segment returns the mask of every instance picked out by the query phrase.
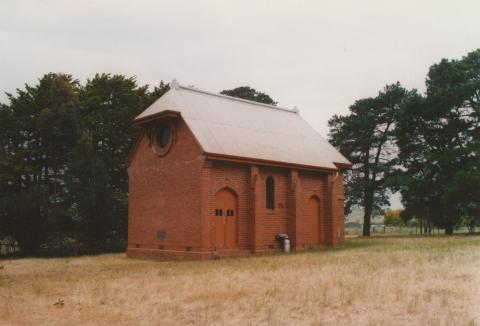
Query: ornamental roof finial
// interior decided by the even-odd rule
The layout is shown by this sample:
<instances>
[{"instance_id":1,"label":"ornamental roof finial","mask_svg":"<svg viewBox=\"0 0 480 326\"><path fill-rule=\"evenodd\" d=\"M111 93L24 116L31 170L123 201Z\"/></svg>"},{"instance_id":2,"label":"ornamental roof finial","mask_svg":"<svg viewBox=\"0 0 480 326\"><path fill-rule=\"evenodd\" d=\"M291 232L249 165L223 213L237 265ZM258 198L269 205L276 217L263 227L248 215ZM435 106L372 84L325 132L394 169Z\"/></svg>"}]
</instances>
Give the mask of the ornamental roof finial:
<instances>
[{"instance_id":1,"label":"ornamental roof finial","mask_svg":"<svg viewBox=\"0 0 480 326\"><path fill-rule=\"evenodd\" d=\"M178 90L179 86L179 84L176 78L174 78L170 84L170 88L176 90Z\"/></svg>"}]
</instances>

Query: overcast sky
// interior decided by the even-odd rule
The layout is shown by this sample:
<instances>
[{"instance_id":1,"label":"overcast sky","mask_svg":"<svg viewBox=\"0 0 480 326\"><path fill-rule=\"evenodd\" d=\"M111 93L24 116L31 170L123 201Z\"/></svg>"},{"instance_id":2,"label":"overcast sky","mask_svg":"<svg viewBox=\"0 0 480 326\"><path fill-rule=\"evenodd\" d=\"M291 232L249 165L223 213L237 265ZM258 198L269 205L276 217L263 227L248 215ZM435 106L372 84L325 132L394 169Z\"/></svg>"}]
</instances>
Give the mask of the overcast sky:
<instances>
[{"instance_id":1,"label":"overcast sky","mask_svg":"<svg viewBox=\"0 0 480 326\"><path fill-rule=\"evenodd\" d=\"M0 53L0 101L6 101L3 91L12 92L26 82L33 83L43 74L50 71L69 73L82 81L97 72L109 72L137 76L139 83L157 84L161 80L170 81L174 78L185 84L216 92L242 85L249 85L269 94L283 106L299 108L301 115L323 135L327 135L327 120L335 113L346 113L349 105L359 98L375 95L385 84L399 81L409 88L424 89L425 75L429 66L442 58L458 58L480 46L480 2L470 1L277 1L109 1L39 0L35 1L1 0L0 5L0 35L2 47Z\"/></svg>"},{"instance_id":2,"label":"overcast sky","mask_svg":"<svg viewBox=\"0 0 480 326\"><path fill-rule=\"evenodd\" d=\"M110 1L39 0L35 1L1 0L0 5L0 37L1 41L0 62L0 101L6 102L5 92L13 92L25 83L35 83L40 76L48 72L69 73L83 82L97 72L106 72L137 76L138 83L154 85L163 80L168 82L175 78L181 83L217 92L243 85L248 85L269 94L282 106L299 108L301 115L323 135L327 135L327 121L334 114L344 114L356 99L375 95L385 84L400 81L408 88L424 89L425 76L429 66L443 58L458 58L480 46L480 2L466 1L279 1Z\"/></svg>"}]
</instances>

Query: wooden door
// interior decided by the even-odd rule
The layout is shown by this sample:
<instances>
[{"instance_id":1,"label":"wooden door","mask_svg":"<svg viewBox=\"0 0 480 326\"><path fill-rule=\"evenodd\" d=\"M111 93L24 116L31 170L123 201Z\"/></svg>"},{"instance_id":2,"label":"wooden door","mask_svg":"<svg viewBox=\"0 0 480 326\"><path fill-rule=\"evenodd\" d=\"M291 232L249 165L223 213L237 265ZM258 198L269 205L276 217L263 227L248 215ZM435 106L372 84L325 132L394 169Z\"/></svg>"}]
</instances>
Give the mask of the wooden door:
<instances>
[{"instance_id":1,"label":"wooden door","mask_svg":"<svg viewBox=\"0 0 480 326\"><path fill-rule=\"evenodd\" d=\"M222 208L218 208L218 206L216 206L214 220L214 231L212 239L213 245L216 248L223 248L224 246L224 241L225 237L224 230L224 224L225 222L224 217L224 213L225 213Z\"/></svg>"},{"instance_id":2,"label":"wooden door","mask_svg":"<svg viewBox=\"0 0 480 326\"><path fill-rule=\"evenodd\" d=\"M320 200L316 197L310 197L308 205L308 224L310 232L310 244L315 245L320 243Z\"/></svg>"},{"instance_id":3,"label":"wooden door","mask_svg":"<svg viewBox=\"0 0 480 326\"><path fill-rule=\"evenodd\" d=\"M226 203L226 210L227 214L225 224L225 248L232 249L237 247L237 226L236 207L235 202Z\"/></svg>"},{"instance_id":4,"label":"wooden door","mask_svg":"<svg viewBox=\"0 0 480 326\"><path fill-rule=\"evenodd\" d=\"M215 229L213 237L213 244L215 248L222 249L232 249L237 247L237 225L238 221L237 202L237 198L235 194L228 189L221 189L215 196L214 225Z\"/></svg>"}]
</instances>

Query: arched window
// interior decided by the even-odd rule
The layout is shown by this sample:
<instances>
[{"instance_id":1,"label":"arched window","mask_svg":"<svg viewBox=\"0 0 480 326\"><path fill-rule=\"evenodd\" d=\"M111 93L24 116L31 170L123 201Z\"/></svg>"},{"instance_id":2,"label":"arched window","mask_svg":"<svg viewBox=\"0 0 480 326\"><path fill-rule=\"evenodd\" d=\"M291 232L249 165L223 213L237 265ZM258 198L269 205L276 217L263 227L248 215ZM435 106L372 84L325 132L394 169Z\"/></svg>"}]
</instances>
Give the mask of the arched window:
<instances>
[{"instance_id":1,"label":"arched window","mask_svg":"<svg viewBox=\"0 0 480 326\"><path fill-rule=\"evenodd\" d=\"M275 207L275 192L274 181L273 177L269 176L266 179L266 208L269 209L273 210Z\"/></svg>"}]
</instances>

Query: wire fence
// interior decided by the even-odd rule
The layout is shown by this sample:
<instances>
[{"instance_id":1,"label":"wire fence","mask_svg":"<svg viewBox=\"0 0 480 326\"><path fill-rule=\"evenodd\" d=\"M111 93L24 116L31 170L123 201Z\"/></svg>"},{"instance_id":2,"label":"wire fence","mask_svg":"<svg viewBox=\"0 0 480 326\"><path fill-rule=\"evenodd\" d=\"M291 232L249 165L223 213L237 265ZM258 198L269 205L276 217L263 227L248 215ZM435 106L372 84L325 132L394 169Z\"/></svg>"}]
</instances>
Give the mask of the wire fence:
<instances>
[{"instance_id":1,"label":"wire fence","mask_svg":"<svg viewBox=\"0 0 480 326\"><path fill-rule=\"evenodd\" d=\"M41 245L40 246L34 255L41 257L56 257L73 256L89 254L97 254L119 252L125 252L127 245L126 239L106 239L102 241L97 241L84 239L84 241L79 242L67 237L56 241L51 240ZM0 257L5 257L12 256L23 257L24 255L17 241L9 237L0 238Z\"/></svg>"},{"instance_id":2,"label":"wire fence","mask_svg":"<svg viewBox=\"0 0 480 326\"><path fill-rule=\"evenodd\" d=\"M11 255L15 254L15 253L19 252L19 247L17 242L12 240L13 239L0 239L0 256Z\"/></svg>"},{"instance_id":3,"label":"wire fence","mask_svg":"<svg viewBox=\"0 0 480 326\"><path fill-rule=\"evenodd\" d=\"M422 231L420 227L396 226L372 225L370 231L372 235L384 236L399 235L434 235L445 234L445 230L438 228L433 228L426 232ZM354 227L349 227L345 228L345 236L361 236L363 231L363 226L361 225ZM469 229L465 227L459 227L454 230L454 234L464 234L469 233Z\"/></svg>"}]
</instances>

